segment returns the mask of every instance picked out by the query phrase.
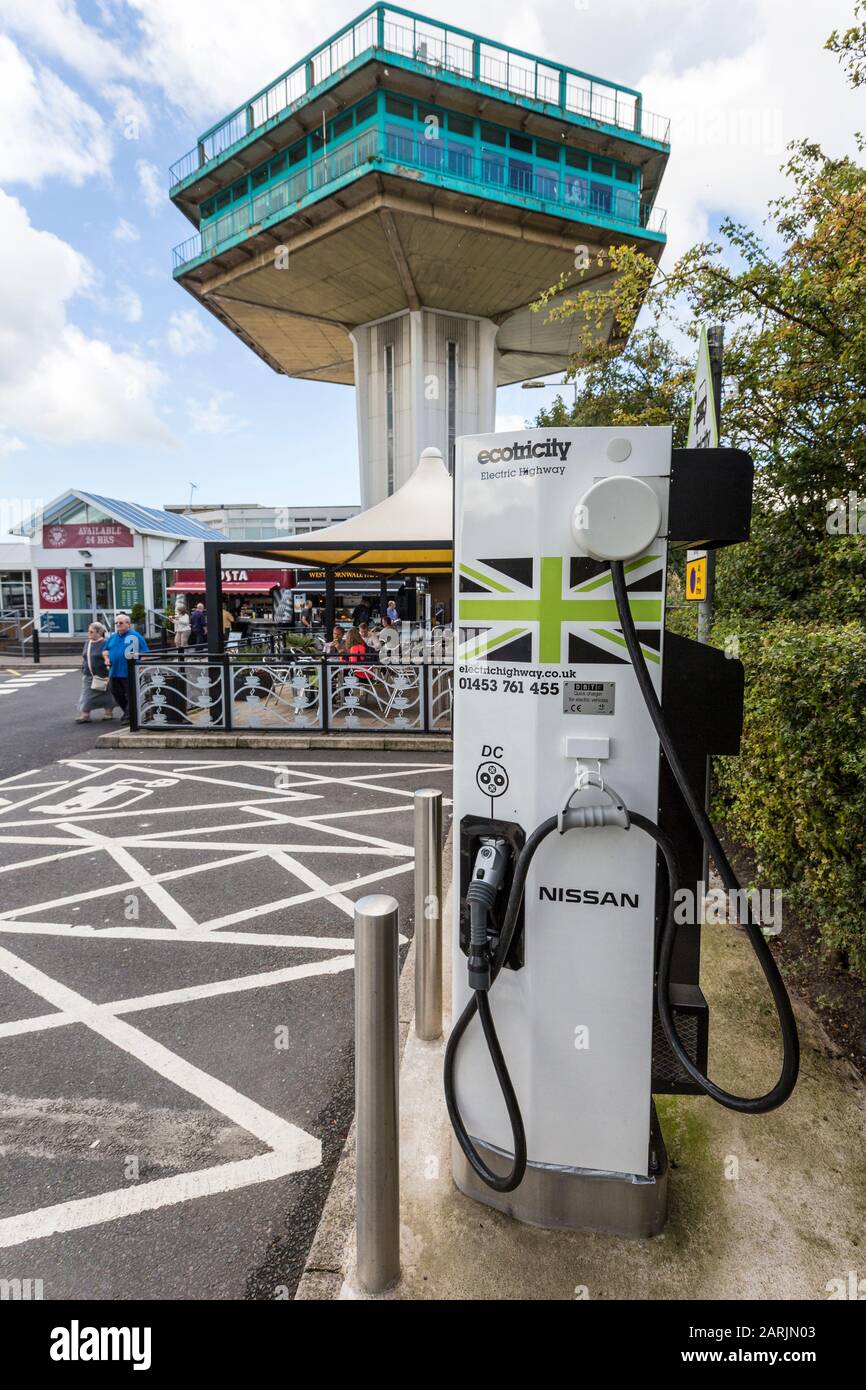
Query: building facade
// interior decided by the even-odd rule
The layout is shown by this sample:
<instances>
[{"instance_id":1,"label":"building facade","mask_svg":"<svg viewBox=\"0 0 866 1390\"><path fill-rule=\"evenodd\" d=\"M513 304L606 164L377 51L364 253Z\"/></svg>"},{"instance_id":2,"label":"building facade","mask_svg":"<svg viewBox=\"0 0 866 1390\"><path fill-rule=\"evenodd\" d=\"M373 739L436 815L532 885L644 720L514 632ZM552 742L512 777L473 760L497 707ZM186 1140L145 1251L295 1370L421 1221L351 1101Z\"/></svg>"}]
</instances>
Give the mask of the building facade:
<instances>
[{"instance_id":1,"label":"building facade","mask_svg":"<svg viewBox=\"0 0 866 1390\"><path fill-rule=\"evenodd\" d=\"M117 611L134 612L150 634L181 599L189 606L204 599L204 541L225 538L251 542L287 534L302 534L347 519L359 510L358 506L266 507L253 504L174 506L158 509L71 489L16 529L27 541L0 546L0 613L33 619L45 639L84 636L90 623L97 620L110 628ZM257 618L293 612L292 592L304 578L293 569L265 564L241 553L225 555L222 575L229 608L250 607Z\"/></svg>"},{"instance_id":2,"label":"building facade","mask_svg":"<svg viewBox=\"0 0 866 1390\"><path fill-rule=\"evenodd\" d=\"M8 615L28 619L33 616L33 586L29 547L24 544L8 542L0 544L0 615Z\"/></svg>"},{"instance_id":3,"label":"building facade","mask_svg":"<svg viewBox=\"0 0 866 1390\"><path fill-rule=\"evenodd\" d=\"M70 489L17 529L28 538L27 554L33 613L43 636L62 638L85 634L90 623L96 620L110 627L117 611L133 612L152 630L155 618L164 611L175 568L173 557L183 544L218 538L219 532L194 520L157 509Z\"/></svg>"},{"instance_id":4,"label":"building facade","mask_svg":"<svg viewBox=\"0 0 866 1390\"><path fill-rule=\"evenodd\" d=\"M196 503L189 507L172 504L166 506L166 511L191 517L204 525L213 527L232 540L249 540L272 539L282 536L308 533L349 518L360 510L359 505L349 506L329 505L319 506L271 507L258 504L214 504Z\"/></svg>"}]
</instances>

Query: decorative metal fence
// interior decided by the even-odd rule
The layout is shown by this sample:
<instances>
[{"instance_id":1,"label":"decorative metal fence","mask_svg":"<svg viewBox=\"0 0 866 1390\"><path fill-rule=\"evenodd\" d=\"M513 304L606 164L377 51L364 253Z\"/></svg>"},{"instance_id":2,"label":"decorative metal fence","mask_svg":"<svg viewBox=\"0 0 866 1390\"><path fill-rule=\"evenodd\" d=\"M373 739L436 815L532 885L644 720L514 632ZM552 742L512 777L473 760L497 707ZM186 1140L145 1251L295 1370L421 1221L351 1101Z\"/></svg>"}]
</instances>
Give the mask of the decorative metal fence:
<instances>
[{"instance_id":1,"label":"decorative metal fence","mask_svg":"<svg viewBox=\"0 0 866 1390\"><path fill-rule=\"evenodd\" d=\"M288 659L275 656L252 660L249 656L163 652L136 659L131 687L130 726L133 731L197 730L202 731L285 731L289 730L400 733L448 733L451 728L453 664L419 660L413 664L382 662L350 664L327 658Z\"/></svg>"}]
</instances>

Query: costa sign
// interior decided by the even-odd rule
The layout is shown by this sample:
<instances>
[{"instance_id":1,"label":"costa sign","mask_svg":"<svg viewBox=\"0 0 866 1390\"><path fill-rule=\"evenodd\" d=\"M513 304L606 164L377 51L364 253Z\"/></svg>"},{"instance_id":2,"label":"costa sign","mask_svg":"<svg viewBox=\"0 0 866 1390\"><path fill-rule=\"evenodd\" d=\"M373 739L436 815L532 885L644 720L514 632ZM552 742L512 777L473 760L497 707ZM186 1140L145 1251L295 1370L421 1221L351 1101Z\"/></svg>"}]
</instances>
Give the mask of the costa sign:
<instances>
[{"instance_id":1,"label":"costa sign","mask_svg":"<svg viewBox=\"0 0 866 1390\"><path fill-rule=\"evenodd\" d=\"M38 573L38 585L41 609L67 608L67 593L66 576L64 571L45 569L40 569Z\"/></svg>"},{"instance_id":2,"label":"costa sign","mask_svg":"<svg viewBox=\"0 0 866 1390\"><path fill-rule=\"evenodd\" d=\"M43 527L43 548L84 549L105 547L120 548L132 548L134 544L133 534L127 527L115 522L102 522L67 525L46 523Z\"/></svg>"}]
</instances>

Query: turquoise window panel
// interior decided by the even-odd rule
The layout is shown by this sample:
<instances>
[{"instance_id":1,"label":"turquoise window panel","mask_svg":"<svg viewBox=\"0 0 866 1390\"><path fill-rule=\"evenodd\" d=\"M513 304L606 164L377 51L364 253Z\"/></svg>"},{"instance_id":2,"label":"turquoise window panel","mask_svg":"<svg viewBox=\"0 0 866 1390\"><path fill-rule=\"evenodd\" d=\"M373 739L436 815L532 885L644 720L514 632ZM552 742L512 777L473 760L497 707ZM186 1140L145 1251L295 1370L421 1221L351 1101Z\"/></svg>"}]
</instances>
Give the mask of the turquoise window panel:
<instances>
[{"instance_id":1,"label":"turquoise window panel","mask_svg":"<svg viewBox=\"0 0 866 1390\"><path fill-rule=\"evenodd\" d=\"M507 201L534 200L547 208L579 216L584 212L640 229L661 230L652 208L640 205L640 170L629 165L524 133L382 91L366 98L328 123L335 137L324 145L321 131L311 132L306 139L283 151L202 205L201 240L186 243L175 251L176 268L242 237L253 224L262 224L376 158L411 167L446 188L451 180L467 190L497 194Z\"/></svg>"}]
</instances>

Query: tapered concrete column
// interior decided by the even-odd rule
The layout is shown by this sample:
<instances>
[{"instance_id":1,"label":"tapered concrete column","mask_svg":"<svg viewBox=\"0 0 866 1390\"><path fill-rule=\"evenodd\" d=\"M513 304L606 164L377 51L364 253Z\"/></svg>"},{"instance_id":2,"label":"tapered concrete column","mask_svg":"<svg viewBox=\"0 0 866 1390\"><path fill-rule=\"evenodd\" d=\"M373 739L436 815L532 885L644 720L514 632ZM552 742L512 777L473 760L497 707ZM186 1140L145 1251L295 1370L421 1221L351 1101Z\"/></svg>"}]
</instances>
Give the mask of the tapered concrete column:
<instances>
[{"instance_id":1,"label":"tapered concrete column","mask_svg":"<svg viewBox=\"0 0 866 1390\"><path fill-rule=\"evenodd\" d=\"M492 431L496 420L496 324L483 318L423 309L399 314L352 330L354 356L362 504L364 509L380 501L408 480L424 448L434 446L449 460L449 436Z\"/></svg>"}]
</instances>

